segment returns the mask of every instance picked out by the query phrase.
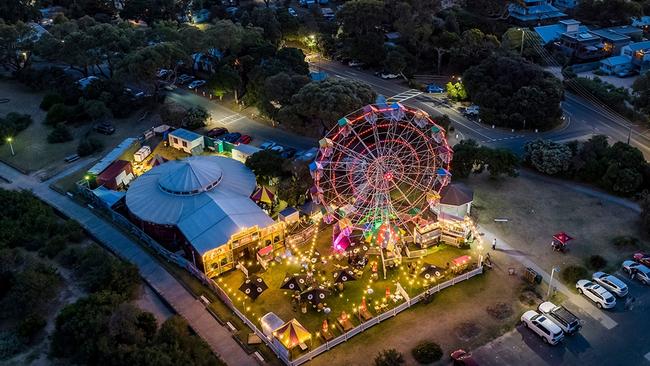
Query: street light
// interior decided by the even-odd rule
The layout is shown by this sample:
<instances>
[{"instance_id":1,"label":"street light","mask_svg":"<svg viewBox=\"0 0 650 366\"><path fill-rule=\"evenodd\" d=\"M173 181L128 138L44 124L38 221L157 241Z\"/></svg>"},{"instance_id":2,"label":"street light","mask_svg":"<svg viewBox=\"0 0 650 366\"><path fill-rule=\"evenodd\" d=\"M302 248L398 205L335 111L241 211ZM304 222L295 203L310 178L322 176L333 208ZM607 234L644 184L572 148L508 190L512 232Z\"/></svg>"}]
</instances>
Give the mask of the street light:
<instances>
[{"instance_id":1,"label":"street light","mask_svg":"<svg viewBox=\"0 0 650 366\"><path fill-rule=\"evenodd\" d=\"M522 36L520 48L520 56L524 55L523 54L524 45L525 39L525 29L521 28L520 29L522 33Z\"/></svg>"},{"instance_id":2,"label":"street light","mask_svg":"<svg viewBox=\"0 0 650 366\"><path fill-rule=\"evenodd\" d=\"M554 280L554 274L555 272L559 272L560 270L561 269L556 266L555 265L552 269L551 275L549 283L549 287L548 289L546 298L548 299L550 297L550 293L552 288L553 278Z\"/></svg>"},{"instance_id":3,"label":"street light","mask_svg":"<svg viewBox=\"0 0 650 366\"><path fill-rule=\"evenodd\" d=\"M13 139L12 137L8 137L7 136L6 141L9 143L11 151L11 155L14 156L15 156L15 150L14 152L12 141L13 143Z\"/></svg>"}]
</instances>

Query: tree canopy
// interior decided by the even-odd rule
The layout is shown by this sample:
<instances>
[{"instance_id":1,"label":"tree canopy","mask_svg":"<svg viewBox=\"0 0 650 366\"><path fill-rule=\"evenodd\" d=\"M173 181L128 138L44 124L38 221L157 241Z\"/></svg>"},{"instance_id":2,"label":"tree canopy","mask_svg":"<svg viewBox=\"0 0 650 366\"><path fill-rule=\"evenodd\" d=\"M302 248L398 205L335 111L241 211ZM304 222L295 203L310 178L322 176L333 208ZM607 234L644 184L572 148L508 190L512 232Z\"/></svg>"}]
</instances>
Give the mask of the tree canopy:
<instances>
[{"instance_id":1,"label":"tree canopy","mask_svg":"<svg viewBox=\"0 0 650 366\"><path fill-rule=\"evenodd\" d=\"M546 130L559 124L562 113L560 105L563 95L563 89L560 81L537 65L528 62L522 59L495 55L486 59L478 65L467 70L463 76L463 82L472 101L480 107L480 117L486 123L509 128L520 129L524 128Z\"/></svg>"}]
</instances>

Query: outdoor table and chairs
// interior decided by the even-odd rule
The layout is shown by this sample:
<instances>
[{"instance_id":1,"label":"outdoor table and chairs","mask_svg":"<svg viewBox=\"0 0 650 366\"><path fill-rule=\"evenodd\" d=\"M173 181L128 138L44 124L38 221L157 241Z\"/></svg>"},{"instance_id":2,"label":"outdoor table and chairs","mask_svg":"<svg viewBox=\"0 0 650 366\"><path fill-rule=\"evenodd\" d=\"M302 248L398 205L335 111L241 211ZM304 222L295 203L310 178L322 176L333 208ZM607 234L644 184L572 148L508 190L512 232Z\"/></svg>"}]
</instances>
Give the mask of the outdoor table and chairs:
<instances>
[{"instance_id":1,"label":"outdoor table and chairs","mask_svg":"<svg viewBox=\"0 0 650 366\"><path fill-rule=\"evenodd\" d=\"M337 321L344 331L346 332L354 328L353 324L351 322L347 313L343 311L339 317L338 316Z\"/></svg>"}]
</instances>

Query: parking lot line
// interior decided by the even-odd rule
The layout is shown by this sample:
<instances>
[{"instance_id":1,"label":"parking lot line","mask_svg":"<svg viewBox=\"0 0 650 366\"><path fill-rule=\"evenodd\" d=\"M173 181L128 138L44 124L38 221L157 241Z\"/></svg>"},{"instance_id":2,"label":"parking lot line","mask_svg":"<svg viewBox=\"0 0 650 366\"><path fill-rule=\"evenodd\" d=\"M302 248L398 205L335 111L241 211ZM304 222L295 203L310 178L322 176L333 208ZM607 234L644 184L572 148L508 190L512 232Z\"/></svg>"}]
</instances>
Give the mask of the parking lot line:
<instances>
[{"instance_id":1,"label":"parking lot line","mask_svg":"<svg viewBox=\"0 0 650 366\"><path fill-rule=\"evenodd\" d=\"M245 118L245 116L238 114L233 114L226 117L220 119L216 121L218 123L227 126L244 118Z\"/></svg>"}]
</instances>

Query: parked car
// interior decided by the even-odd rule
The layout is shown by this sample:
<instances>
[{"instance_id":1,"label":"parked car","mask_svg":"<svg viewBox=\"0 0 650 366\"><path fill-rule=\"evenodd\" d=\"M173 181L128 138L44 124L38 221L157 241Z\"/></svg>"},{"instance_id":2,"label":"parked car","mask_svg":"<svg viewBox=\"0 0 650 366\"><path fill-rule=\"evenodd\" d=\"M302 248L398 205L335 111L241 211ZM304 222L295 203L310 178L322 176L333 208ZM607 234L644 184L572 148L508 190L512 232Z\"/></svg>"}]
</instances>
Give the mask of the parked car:
<instances>
[{"instance_id":1,"label":"parked car","mask_svg":"<svg viewBox=\"0 0 650 366\"><path fill-rule=\"evenodd\" d=\"M115 129L113 125L107 122L103 122L94 126L94 130L99 133L107 135L112 135L115 131Z\"/></svg>"},{"instance_id":2,"label":"parked car","mask_svg":"<svg viewBox=\"0 0 650 366\"><path fill-rule=\"evenodd\" d=\"M458 349L450 354L450 356L453 361L453 366L478 366L477 361L472 357L471 353L468 352L462 349Z\"/></svg>"},{"instance_id":3,"label":"parked car","mask_svg":"<svg viewBox=\"0 0 650 366\"><path fill-rule=\"evenodd\" d=\"M276 144L277 145L275 145L269 149L272 151L274 151L278 153L282 153L284 151L284 147L281 146Z\"/></svg>"},{"instance_id":4,"label":"parked car","mask_svg":"<svg viewBox=\"0 0 650 366\"><path fill-rule=\"evenodd\" d=\"M228 129L223 127L219 127L211 129L207 132L207 136L213 138L215 138L228 133Z\"/></svg>"},{"instance_id":5,"label":"parked car","mask_svg":"<svg viewBox=\"0 0 650 366\"><path fill-rule=\"evenodd\" d=\"M172 70L166 69L159 69L156 74L156 77L161 78L165 78L172 74Z\"/></svg>"},{"instance_id":6,"label":"parked car","mask_svg":"<svg viewBox=\"0 0 650 366\"><path fill-rule=\"evenodd\" d=\"M232 143L234 143L242 136L241 133L235 132L231 133L229 133L220 137L221 140L226 141Z\"/></svg>"},{"instance_id":7,"label":"parked car","mask_svg":"<svg viewBox=\"0 0 650 366\"><path fill-rule=\"evenodd\" d=\"M252 141L252 137L249 135L243 135L239 138L238 142L242 144L248 144Z\"/></svg>"},{"instance_id":8,"label":"parked car","mask_svg":"<svg viewBox=\"0 0 650 366\"><path fill-rule=\"evenodd\" d=\"M595 272L592 276L593 281L597 283L609 291L617 296L622 297L626 296L628 293L628 287L623 281L616 277L612 275L602 272Z\"/></svg>"},{"instance_id":9,"label":"parked car","mask_svg":"<svg viewBox=\"0 0 650 366\"><path fill-rule=\"evenodd\" d=\"M291 7L289 7L288 10L288 12L291 16L296 17L299 15L297 13L296 10Z\"/></svg>"},{"instance_id":10,"label":"parked car","mask_svg":"<svg viewBox=\"0 0 650 366\"><path fill-rule=\"evenodd\" d=\"M289 147L285 149L284 150L280 156L286 159L292 158L296 153L298 151L294 148Z\"/></svg>"},{"instance_id":11,"label":"parked car","mask_svg":"<svg viewBox=\"0 0 650 366\"><path fill-rule=\"evenodd\" d=\"M348 62L348 66L353 67L359 67L364 66L364 63L357 60L351 60Z\"/></svg>"},{"instance_id":12,"label":"parked car","mask_svg":"<svg viewBox=\"0 0 650 366\"><path fill-rule=\"evenodd\" d=\"M65 157L64 160L66 163L70 163L76 161L80 159L80 156L78 154L74 154Z\"/></svg>"},{"instance_id":13,"label":"parked car","mask_svg":"<svg viewBox=\"0 0 650 366\"><path fill-rule=\"evenodd\" d=\"M642 264L635 262L631 260L623 261L622 267L624 271L628 273L631 277L635 278L639 281L645 285L650 284L650 268L649 268Z\"/></svg>"},{"instance_id":14,"label":"parked car","mask_svg":"<svg viewBox=\"0 0 650 366\"><path fill-rule=\"evenodd\" d=\"M268 150L275 146L276 144L276 143L271 141L267 141L260 145L260 149L267 150Z\"/></svg>"},{"instance_id":15,"label":"parked car","mask_svg":"<svg viewBox=\"0 0 650 366\"><path fill-rule=\"evenodd\" d=\"M318 148L313 147L311 149L304 151L301 152L296 155L296 160L306 162L313 160L316 156L318 152Z\"/></svg>"},{"instance_id":16,"label":"parked car","mask_svg":"<svg viewBox=\"0 0 650 366\"><path fill-rule=\"evenodd\" d=\"M463 114L470 116L477 116L479 113L479 106L475 105L472 105L464 109Z\"/></svg>"},{"instance_id":17,"label":"parked car","mask_svg":"<svg viewBox=\"0 0 650 366\"><path fill-rule=\"evenodd\" d=\"M177 78L177 83L182 85L185 84L186 84L195 79L195 77L187 74L183 74Z\"/></svg>"},{"instance_id":18,"label":"parked car","mask_svg":"<svg viewBox=\"0 0 650 366\"><path fill-rule=\"evenodd\" d=\"M395 79L399 77L401 75L384 71L380 71L382 72L376 72L375 75L383 79Z\"/></svg>"},{"instance_id":19,"label":"parked car","mask_svg":"<svg viewBox=\"0 0 650 366\"><path fill-rule=\"evenodd\" d=\"M638 252L633 255L633 260L650 268L650 255L646 254L647 253Z\"/></svg>"},{"instance_id":20,"label":"parked car","mask_svg":"<svg viewBox=\"0 0 650 366\"><path fill-rule=\"evenodd\" d=\"M544 342L552 345L556 345L563 339L564 335L562 329L545 316L533 310L528 310L521 316L521 320L524 326L532 330L542 338Z\"/></svg>"},{"instance_id":21,"label":"parked car","mask_svg":"<svg viewBox=\"0 0 650 366\"><path fill-rule=\"evenodd\" d=\"M576 287L579 293L585 295L589 299L595 303L598 308L603 308L607 309L612 308L616 305L616 299L611 293L601 286L590 281L582 279L576 283Z\"/></svg>"},{"instance_id":22,"label":"parked car","mask_svg":"<svg viewBox=\"0 0 650 366\"><path fill-rule=\"evenodd\" d=\"M561 328L564 333L568 334L572 334L576 332L581 328L580 319L563 306L558 306L547 300L538 306L538 310Z\"/></svg>"},{"instance_id":23,"label":"parked car","mask_svg":"<svg viewBox=\"0 0 650 366\"><path fill-rule=\"evenodd\" d=\"M446 92L445 91L445 89L438 85L434 83L429 83L431 84L427 84L425 89L427 93L434 93L438 94Z\"/></svg>"},{"instance_id":24,"label":"parked car","mask_svg":"<svg viewBox=\"0 0 650 366\"><path fill-rule=\"evenodd\" d=\"M193 80L188 86L189 89L196 89L204 85L207 82L204 80Z\"/></svg>"}]
</instances>

